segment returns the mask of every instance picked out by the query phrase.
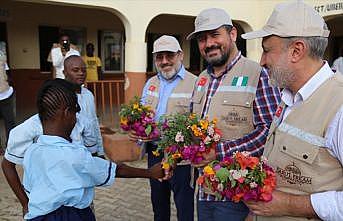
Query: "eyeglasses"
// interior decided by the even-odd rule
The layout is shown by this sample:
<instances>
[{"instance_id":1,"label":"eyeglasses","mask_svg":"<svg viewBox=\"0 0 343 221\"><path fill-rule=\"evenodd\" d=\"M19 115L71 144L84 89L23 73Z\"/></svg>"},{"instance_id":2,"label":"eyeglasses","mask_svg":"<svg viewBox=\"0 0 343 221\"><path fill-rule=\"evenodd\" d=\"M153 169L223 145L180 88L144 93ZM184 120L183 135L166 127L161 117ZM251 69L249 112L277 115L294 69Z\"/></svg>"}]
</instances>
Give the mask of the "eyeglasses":
<instances>
[{"instance_id":1,"label":"eyeglasses","mask_svg":"<svg viewBox=\"0 0 343 221\"><path fill-rule=\"evenodd\" d=\"M158 61L162 61L165 57L166 59L167 60L171 60L175 58L178 53L176 52L164 52L162 53L156 53L155 56L155 60Z\"/></svg>"}]
</instances>

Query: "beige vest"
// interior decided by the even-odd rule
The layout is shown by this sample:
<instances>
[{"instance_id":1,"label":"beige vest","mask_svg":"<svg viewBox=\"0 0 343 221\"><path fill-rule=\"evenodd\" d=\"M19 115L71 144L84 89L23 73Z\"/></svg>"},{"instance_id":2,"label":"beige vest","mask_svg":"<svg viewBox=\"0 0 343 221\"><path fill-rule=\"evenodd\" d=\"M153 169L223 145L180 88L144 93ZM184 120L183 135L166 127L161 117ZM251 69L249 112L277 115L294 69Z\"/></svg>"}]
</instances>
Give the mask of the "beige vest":
<instances>
[{"instance_id":1,"label":"beige vest","mask_svg":"<svg viewBox=\"0 0 343 221\"><path fill-rule=\"evenodd\" d=\"M340 74L336 74L322 85L301 105L295 108L287 117L284 121L280 124L285 106L282 102L276 112L269 134L264 154L268 159L269 164L273 167L277 175L277 189L286 192L300 195L333 190L343 190L343 168L339 161L329 153L325 146L325 135L329 124L343 103L343 96L336 96L343 94L343 78ZM258 220L310 220L306 218L285 217L258 217Z\"/></svg>"},{"instance_id":2,"label":"beige vest","mask_svg":"<svg viewBox=\"0 0 343 221\"><path fill-rule=\"evenodd\" d=\"M6 71L4 67L5 63L4 61L0 60L0 93L8 90L9 88L9 84L8 84Z\"/></svg>"},{"instance_id":3,"label":"beige vest","mask_svg":"<svg viewBox=\"0 0 343 221\"><path fill-rule=\"evenodd\" d=\"M189 112L191 98L194 84L196 80L196 76L186 70L185 74L184 79L180 81L177 85L173 90L172 93L168 99L167 108L166 114L180 113L184 113ZM160 81L158 76L153 76L149 82L146 100L146 104L151 106L155 111L159 101L159 93Z\"/></svg>"},{"instance_id":4,"label":"beige vest","mask_svg":"<svg viewBox=\"0 0 343 221\"><path fill-rule=\"evenodd\" d=\"M254 130L253 119L253 102L255 98L256 92L261 70L261 67L256 63L242 56L238 61L226 75L219 86L214 96L212 97L208 113L209 119L217 118L218 121L217 126L223 133L223 139L234 139L242 137ZM205 69L200 75L195 85L194 94L192 99L193 103L193 112L199 114L203 112L206 100L207 92L210 80L210 76Z\"/></svg>"}]
</instances>

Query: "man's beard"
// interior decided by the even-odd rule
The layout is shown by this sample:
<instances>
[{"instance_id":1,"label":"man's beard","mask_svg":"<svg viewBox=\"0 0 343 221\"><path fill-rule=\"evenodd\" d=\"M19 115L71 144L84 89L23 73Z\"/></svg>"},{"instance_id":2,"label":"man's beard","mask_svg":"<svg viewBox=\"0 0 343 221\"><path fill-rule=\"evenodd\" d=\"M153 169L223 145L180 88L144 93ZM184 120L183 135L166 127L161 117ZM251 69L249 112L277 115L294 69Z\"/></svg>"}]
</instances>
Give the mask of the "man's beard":
<instances>
[{"instance_id":1,"label":"man's beard","mask_svg":"<svg viewBox=\"0 0 343 221\"><path fill-rule=\"evenodd\" d=\"M170 71L166 72L159 68L158 69L158 70L164 79L165 78L167 80L169 80L173 78L177 73L181 66L181 63L177 63L179 64L175 64Z\"/></svg>"},{"instance_id":2,"label":"man's beard","mask_svg":"<svg viewBox=\"0 0 343 221\"><path fill-rule=\"evenodd\" d=\"M272 86L282 88L289 88L289 85L294 82L295 82L296 78L295 74L287 69L280 66L274 66L276 67L271 67L269 70L269 76L270 76L269 80L269 84Z\"/></svg>"},{"instance_id":3,"label":"man's beard","mask_svg":"<svg viewBox=\"0 0 343 221\"><path fill-rule=\"evenodd\" d=\"M228 49L226 52L223 52L223 50L221 46L213 46L209 48L207 48L205 49L206 57L207 58L205 58L208 64L215 67L219 67L224 65L228 60L230 52ZM219 56L220 57L216 57L210 58L212 57L207 57L207 53L215 49L219 49L221 53Z\"/></svg>"}]
</instances>

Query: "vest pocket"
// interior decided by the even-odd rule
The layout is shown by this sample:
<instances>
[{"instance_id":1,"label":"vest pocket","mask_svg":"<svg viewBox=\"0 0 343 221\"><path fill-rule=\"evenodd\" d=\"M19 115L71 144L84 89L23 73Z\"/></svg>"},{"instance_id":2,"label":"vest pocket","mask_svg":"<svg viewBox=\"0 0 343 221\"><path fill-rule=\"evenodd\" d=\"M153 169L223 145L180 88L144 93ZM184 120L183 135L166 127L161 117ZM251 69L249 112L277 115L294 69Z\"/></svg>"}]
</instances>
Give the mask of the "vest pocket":
<instances>
[{"instance_id":1,"label":"vest pocket","mask_svg":"<svg viewBox=\"0 0 343 221\"><path fill-rule=\"evenodd\" d=\"M288 145L284 144L279 146L279 151L290 156L291 157L306 163L308 164L312 164L316 158L318 154L319 150L319 147L302 142L301 147L294 145Z\"/></svg>"}]
</instances>

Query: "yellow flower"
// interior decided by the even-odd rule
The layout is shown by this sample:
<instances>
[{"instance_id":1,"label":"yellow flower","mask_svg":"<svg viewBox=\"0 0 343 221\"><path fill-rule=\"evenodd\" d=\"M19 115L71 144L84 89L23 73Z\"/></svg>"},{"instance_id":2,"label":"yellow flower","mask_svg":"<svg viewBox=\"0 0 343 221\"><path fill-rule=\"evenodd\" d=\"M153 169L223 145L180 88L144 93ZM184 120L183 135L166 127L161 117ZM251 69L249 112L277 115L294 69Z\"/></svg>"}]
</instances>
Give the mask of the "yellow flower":
<instances>
[{"instance_id":1,"label":"yellow flower","mask_svg":"<svg viewBox=\"0 0 343 221\"><path fill-rule=\"evenodd\" d=\"M169 170L170 168L170 166L168 162L163 162L162 164L162 168L166 170Z\"/></svg>"},{"instance_id":2,"label":"yellow flower","mask_svg":"<svg viewBox=\"0 0 343 221\"><path fill-rule=\"evenodd\" d=\"M204 173L210 175L214 175L215 174L213 169L209 166L205 166L207 167L204 167Z\"/></svg>"},{"instance_id":3,"label":"yellow flower","mask_svg":"<svg viewBox=\"0 0 343 221\"><path fill-rule=\"evenodd\" d=\"M207 130L207 128L209 124L208 120L200 120L200 125L203 130Z\"/></svg>"},{"instance_id":4,"label":"yellow flower","mask_svg":"<svg viewBox=\"0 0 343 221\"><path fill-rule=\"evenodd\" d=\"M194 113L190 114L189 117L190 119L194 119L196 116L196 114Z\"/></svg>"},{"instance_id":5,"label":"yellow flower","mask_svg":"<svg viewBox=\"0 0 343 221\"><path fill-rule=\"evenodd\" d=\"M192 130L194 135L198 137L202 135L202 134L198 127L196 126L198 125L193 124L191 127Z\"/></svg>"},{"instance_id":6,"label":"yellow flower","mask_svg":"<svg viewBox=\"0 0 343 221\"><path fill-rule=\"evenodd\" d=\"M134 103L136 104L133 104L133 109L138 109L139 108L139 104L138 103Z\"/></svg>"},{"instance_id":7,"label":"yellow flower","mask_svg":"<svg viewBox=\"0 0 343 221\"><path fill-rule=\"evenodd\" d=\"M177 159L181 157L181 154L180 153L176 153L172 155L173 160L174 159Z\"/></svg>"},{"instance_id":8,"label":"yellow flower","mask_svg":"<svg viewBox=\"0 0 343 221\"><path fill-rule=\"evenodd\" d=\"M129 120L125 117L121 117L120 120L120 124L125 125L127 125L128 121Z\"/></svg>"},{"instance_id":9,"label":"yellow flower","mask_svg":"<svg viewBox=\"0 0 343 221\"><path fill-rule=\"evenodd\" d=\"M218 120L216 119L218 118L214 118L212 121L214 125L216 125Z\"/></svg>"},{"instance_id":10,"label":"yellow flower","mask_svg":"<svg viewBox=\"0 0 343 221\"><path fill-rule=\"evenodd\" d=\"M160 154L158 150L154 150L153 152L152 150L153 155L157 157L157 156L161 155Z\"/></svg>"}]
</instances>

